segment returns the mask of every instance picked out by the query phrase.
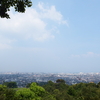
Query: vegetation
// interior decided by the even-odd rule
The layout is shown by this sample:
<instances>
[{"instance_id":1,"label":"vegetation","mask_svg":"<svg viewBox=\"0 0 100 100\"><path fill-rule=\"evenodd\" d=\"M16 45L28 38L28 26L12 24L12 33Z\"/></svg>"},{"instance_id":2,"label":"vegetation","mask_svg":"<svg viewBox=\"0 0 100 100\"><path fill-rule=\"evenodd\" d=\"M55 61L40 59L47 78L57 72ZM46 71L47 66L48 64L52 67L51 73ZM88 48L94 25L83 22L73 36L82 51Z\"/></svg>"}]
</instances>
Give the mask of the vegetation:
<instances>
[{"instance_id":1,"label":"vegetation","mask_svg":"<svg viewBox=\"0 0 100 100\"><path fill-rule=\"evenodd\" d=\"M67 85L64 80L60 79L59 79L55 82L57 83L51 82L53 81L48 81L46 85L45 83L44 86L42 82L42 86L39 86L39 84L32 82L34 83L29 84L27 88L15 88L11 87L11 88L6 85L12 83L15 83L13 82L8 82L10 83L0 85L0 100L100 100L100 83L97 84L93 83L80 83L72 85Z\"/></svg>"},{"instance_id":2,"label":"vegetation","mask_svg":"<svg viewBox=\"0 0 100 100\"><path fill-rule=\"evenodd\" d=\"M3 18L10 18L7 12L8 11L10 11L10 7L14 7L15 9L15 11L23 13L24 12L25 12L26 7L31 7L32 6L32 2L28 0L0 0L0 17Z\"/></svg>"},{"instance_id":3,"label":"vegetation","mask_svg":"<svg viewBox=\"0 0 100 100\"><path fill-rule=\"evenodd\" d=\"M3 85L5 85L9 88L17 88L17 83L15 82L4 82Z\"/></svg>"}]
</instances>

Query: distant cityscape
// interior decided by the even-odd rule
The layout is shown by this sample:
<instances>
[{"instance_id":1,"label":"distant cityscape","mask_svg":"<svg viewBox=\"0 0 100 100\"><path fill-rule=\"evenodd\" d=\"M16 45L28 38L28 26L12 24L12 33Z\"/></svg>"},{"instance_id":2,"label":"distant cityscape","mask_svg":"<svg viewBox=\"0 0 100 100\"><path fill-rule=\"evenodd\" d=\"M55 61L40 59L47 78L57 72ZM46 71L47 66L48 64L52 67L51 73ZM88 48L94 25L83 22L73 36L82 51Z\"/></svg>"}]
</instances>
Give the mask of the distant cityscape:
<instances>
[{"instance_id":1,"label":"distant cityscape","mask_svg":"<svg viewBox=\"0 0 100 100\"><path fill-rule=\"evenodd\" d=\"M100 73L81 73L83 72L77 73L21 73L15 72L17 73L11 72L5 72L7 73L1 72L0 75L0 84L3 84L5 82L12 82L12 81L17 83L18 87L26 87L27 84L33 82L38 82L36 83L43 82L47 82L49 81L56 82L57 79L64 79L66 83L66 84L70 85L80 83L80 82L87 83L92 82L96 83L100 82Z\"/></svg>"}]
</instances>

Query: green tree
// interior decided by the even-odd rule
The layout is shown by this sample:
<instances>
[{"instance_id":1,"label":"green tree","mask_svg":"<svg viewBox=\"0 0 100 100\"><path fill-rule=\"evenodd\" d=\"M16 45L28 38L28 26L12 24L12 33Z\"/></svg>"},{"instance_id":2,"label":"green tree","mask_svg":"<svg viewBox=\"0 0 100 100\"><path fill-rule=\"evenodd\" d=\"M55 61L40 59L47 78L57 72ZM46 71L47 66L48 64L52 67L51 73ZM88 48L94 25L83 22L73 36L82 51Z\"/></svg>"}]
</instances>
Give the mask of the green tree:
<instances>
[{"instance_id":1,"label":"green tree","mask_svg":"<svg viewBox=\"0 0 100 100\"><path fill-rule=\"evenodd\" d=\"M28 83L26 86L26 88L29 88L32 83Z\"/></svg>"},{"instance_id":2,"label":"green tree","mask_svg":"<svg viewBox=\"0 0 100 100\"><path fill-rule=\"evenodd\" d=\"M57 79L56 82L57 83L65 83L65 80L61 79Z\"/></svg>"},{"instance_id":3,"label":"green tree","mask_svg":"<svg viewBox=\"0 0 100 100\"><path fill-rule=\"evenodd\" d=\"M47 92L48 91L51 95L55 89L55 83L51 82L53 81L48 81L46 85L43 86Z\"/></svg>"},{"instance_id":4,"label":"green tree","mask_svg":"<svg viewBox=\"0 0 100 100\"><path fill-rule=\"evenodd\" d=\"M10 11L10 7L14 7L15 11L23 13L24 12L25 12L26 7L31 7L32 6L32 2L29 0L0 0L0 17L3 18L10 18L7 12L8 11Z\"/></svg>"},{"instance_id":5,"label":"green tree","mask_svg":"<svg viewBox=\"0 0 100 100\"><path fill-rule=\"evenodd\" d=\"M53 92L54 97L58 100L60 99L61 92L57 89L56 88Z\"/></svg>"},{"instance_id":6,"label":"green tree","mask_svg":"<svg viewBox=\"0 0 100 100\"><path fill-rule=\"evenodd\" d=\"M6 98L5 92L7 88L5 85L0 85L0 100L5 100Z\"/></svg>"},{"instance_id":7,"label":"green tree","mask_svg":"<svg viewBox=\"0 0 100 100\"><path fill-rule=\"evenodd\" d=\"M16 100L34 100L35 96L35 95L34 91L33 93L30 89L25 88L18 90L17 89L15 96Z\"/></svg>"},{"instance_id":8,"label":"green tree","mask_svg":"<svg viewBox=\"0 0 100 100\"><path fill-rule=\"evenodd\" d=\"M100 88L100 81L97 85L97 88Z\"/></svg>"},{"instance_id":9,"label":"green tree","mask_svg":"<svg viewBox=\"0 0 100 100\"><path fill-rule=\"evenodd\" d=\"M56 100L56 98L52 95L47 92L45 94L41 99L42 100Z\"/></svg>"},{"instance_id":10,"label":"green tree","mask_svg":"<svg viewBox=\"0 0 100 100\"><path fill-rule=\"evenodd\" d=\"M71 86L68 88L68 94L74 96L76 96L76 92L74 88Z\"/></svg>"},{"instance_id":11,"label":"green tree","mask_svg":"<svg viewBox=\"0 0 100 100\"><path fill-rule=\"evenodd\" d=\"M81 89L82 93L82 97L84 97L84 100L100 100L99 97L99 95L97 95L97 88L92 86L91 87L91 83L90 86L84 87Z\"/></svg>"},{"instance_id":12,"label":"green tree","mask_svg":"<svg viewBox=\"0 0 100 100\"><path fill-rule=\"evenodd\" d=\"M14 89L8 88L6 88L8 87L4 85L0 85L0 100L16 100L14 97L16 91Z\"/></svg>"},{"instance_id":13,"label":"green tree","mask_svg":"<svg viewBox=\"0 0 100 100\"><path fill-rule=\"evenodd\" d=\"M16 99L14 100L42 100L42 97L43 99L46 94L47 93L43 87L39 86L35 83L34 82L32 83L31 84L29 88L25 88L19 89L16 91L15 97Z\"/></svg>"},{"instance_id":14,"label":"green tree","mask_svg":"<svg viewBox=\"0 0 100 100\"><path fill-rule=\"evenodd\" d=\"M41 97L44 96L45 92L46 92L44 88L40 86L39 86L35 83L33 82L30 87L30 90L35 93L35 94L37 97Z\"/></svg>"},{"instance_id":15,"label":"green tree","mask_svg":"<svg viewBox=\"0 0 100 100\"><path fill-rule=\"evenodd\" d=\"M3 85L5 85L10 88L17 88L17 83L15 82L4 82Z\"/></svg>"},{"instance_id":16,"label":"green tree","mask_svg":"<svg viewBox=\"0 0 100 100\"><path fill-rule=\"evenodd\" d=\"M14 97L14 96L16 92L14 89L8 88L7 88L5 92L6 97L5 100L16 100ZM1 99L0 98L0 100L1 100Z\"/></svg>"}]
</instances>

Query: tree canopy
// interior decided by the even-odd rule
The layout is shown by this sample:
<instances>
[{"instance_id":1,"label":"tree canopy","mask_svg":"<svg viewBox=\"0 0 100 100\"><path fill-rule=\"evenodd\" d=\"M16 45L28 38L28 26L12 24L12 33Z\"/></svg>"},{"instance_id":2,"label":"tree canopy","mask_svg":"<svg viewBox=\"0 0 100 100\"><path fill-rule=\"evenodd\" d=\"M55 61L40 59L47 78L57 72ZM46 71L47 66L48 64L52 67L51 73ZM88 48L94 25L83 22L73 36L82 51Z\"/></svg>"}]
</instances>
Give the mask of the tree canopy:
<instances>
[{"instance_id":1,"label":"tree canopy","mask_svg":"<svg viewBox=\"0 0 100 100\"><path fill-rule=\"evenodd\" d=\"M10 88L17 88L17 83L15 82L5 82L2 84Z\"/></svg>"},{"instance_id":2,"label":"tree canopy","mask_svg":"<svg viewBox=\"0 0 100 100\"><path fill-rule=\"evenodd\" d=\"M57 79L56 82L57 83L65 83L65 80L61 79Z\"/></svg>"},{"instance_id":3,"label":"tree canopy","mask_svg":"<svg viewBox=\"0 0 100 100\"><path fill-rule=\"evenodd\" d=\"M32 2L29 0L0 0L0 17L3 18L10 18L9 14L6 12L10 11L10 7L14 7L15 11L19 12L24 13L26 9L26 7L31 7L32 6Z\"/></svg>"},{"instance_id":4,"label":"tree canopy","mask_svg":"<svg viewBox=\"0 0 100 100\"><path fill-rule=\"evenodd\" d=\"M68 85L62 82L55 83L51 81L48 81L47 84L46 84L43 86L42 87L40 86L36 83L32 82L29 88L24 88L26 87L20 88L10 88L4 85L0 85L0 100L100 100L100 87L98 86L100 83L96 84L97 83L81 83L70 85Z\"/></svg>"}]
</instances>

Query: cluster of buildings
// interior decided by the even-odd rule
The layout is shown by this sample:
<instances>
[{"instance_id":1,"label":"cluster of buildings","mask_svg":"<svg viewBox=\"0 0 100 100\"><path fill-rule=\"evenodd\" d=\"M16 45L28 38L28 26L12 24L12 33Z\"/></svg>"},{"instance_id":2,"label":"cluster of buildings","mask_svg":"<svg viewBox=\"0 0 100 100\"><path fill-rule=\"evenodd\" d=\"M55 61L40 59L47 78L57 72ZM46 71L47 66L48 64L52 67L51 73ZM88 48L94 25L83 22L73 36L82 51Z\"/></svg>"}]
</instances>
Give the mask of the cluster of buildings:
<instances>
[{"instance_id":1,"label":"cluster of buildings","mask_svg":"<svg viewBox=\"0 0 100 100\"><path fill-rule=\"evenodd\" d=\"M6 73L0 73L0 84L3 84L5 82L12 82L12 81L17 83L18 87L26 87L27 84L33 82L38 82L36 83L43 82L47 82L49 81L56 82L57 79L64 79L66 83L66 84L73 85L71 84L76 84L81 82L86 83L92 82L96 83L100 82L100 73L20 73L16 72L18 73L8 72Z\"/></svg>"}]
</instances>

